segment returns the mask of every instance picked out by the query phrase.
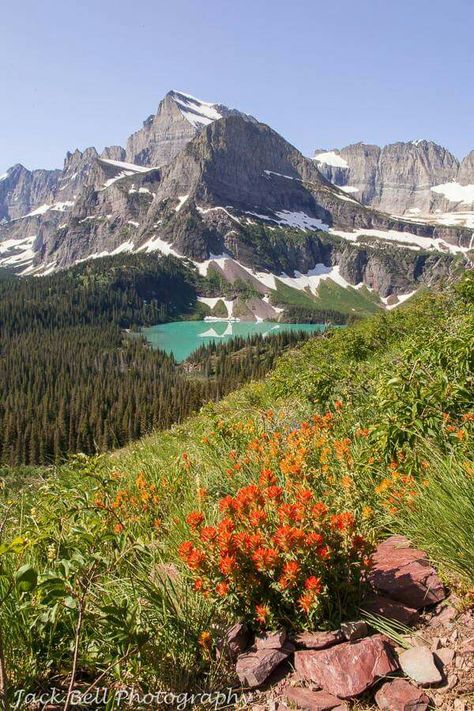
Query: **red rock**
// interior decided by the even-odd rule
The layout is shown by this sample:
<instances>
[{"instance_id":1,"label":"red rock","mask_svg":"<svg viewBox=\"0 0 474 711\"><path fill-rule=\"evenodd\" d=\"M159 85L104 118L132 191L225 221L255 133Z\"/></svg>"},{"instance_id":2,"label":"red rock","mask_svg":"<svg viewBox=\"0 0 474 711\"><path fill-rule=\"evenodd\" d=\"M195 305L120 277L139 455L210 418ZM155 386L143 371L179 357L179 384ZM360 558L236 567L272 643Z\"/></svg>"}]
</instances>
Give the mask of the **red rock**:
<instances>
[{"instance_id":1,"label":"red rock","mask_svg":"<svg viewBox=\"0 0 474 711\"><path fill-rule=\"evenodd\" d=\"M348 706L335 696L324 691L313 691L309 689L295 687L291 687L285 690L285 696L290 702L295 703L297 707L306 711L344 711L348 710Z\"/></svg>"},{"instance_id":2,"label":"red rock","mask_svg":"<svg viewBox=\"0 0 474 711\"><path fill-rule=\"evenodd\" d=\"M356 696L372 686L380 678L399 669L391 646L382 635L375 635L356 642L347 642L327 649L315 651L311 650L295 652L295 669L302 678L315 682L322 688L330 693L343 698L348 698Z\"/></svg>"},{"instance_id":3,"label":"red rock","mask_svg":"<svg viewBox=\"0 0 474 711\"><path fill-rule=\"evenodd\" d=\"M408 626L414 625L419 621L420 616L417 610L402 603L383 596L379 596L368 600L362 605L362 610L374 615L380 616L390 620L396 621Z\"/></svg>"},{"instance_id":4,"label":"red rock","mask_svg":"<svg viewBox=\"0 0 474 711\"><path fill-rule=\"evenodd\" d=\"M375 693L375 700L379 709L383 711L426 711L429 707L430 701L427 695L423 691L404 679L395 679L386 683Z\"/></svg>"},{"instance_id":5,"label":"red rock","mask_svg":"<svg viewBox=\"0 0 474 711\"><path fill-rule=\"evenodd\" d=\"M323 649L345 641L345 638L343 634L339 629L335 631L309 632L301 633L295 636L294 640L297 647L301 647L307 649Z\"/></svg>"},{"instance_id":6,"label":"red rock","mask_svg":"<svg viewBox=\"0 0 474 711\"><path fill-rule=\"evenodd\" d=\"M284 645L286 641L287 635L286 630L283 629L278 631L272 632L266 632L259 636L255 637L255 643L256 649L281 649Z\"/></svg>"},{"instance_id":7,"label":"red rock","mask_svg":"<svg viewBox=\"0 0 474 711\"><path fill-rule=\"evenodd\" d=\"M246 650L249 645L251 638L251 634L246 623L237 623L229 628L226 632L220 646L220 651L223 653L228 655L231 659L235 659Z\"/></svg>"},{"instance_id":8,"label":"red rock","mask_svg":"<svg viewBox=\"0 0 474 711\"><path fill-rule=\"evenodd\" d=\"M242 684L252 688L260 686L265 682L272 673L288 656L285 652L273 649L263 649L252 653L243 654L238 657L236 665L236 672Z\"/></svg>"},{"instance_id":9,"label":"red rock","mask_svg":"<svg viewBox=\"0 0 474 711\"><path fill-rule=\"evenodd\" d=\"M403 536L394 535L382 542L377 548L372 557L372 566L369 576L372 586L395 600L417 609L439 602L445 598L446 594L443 586L433 567L429 563L426 553L411 547L410 542Z\"/></svg>"}]
</instances>

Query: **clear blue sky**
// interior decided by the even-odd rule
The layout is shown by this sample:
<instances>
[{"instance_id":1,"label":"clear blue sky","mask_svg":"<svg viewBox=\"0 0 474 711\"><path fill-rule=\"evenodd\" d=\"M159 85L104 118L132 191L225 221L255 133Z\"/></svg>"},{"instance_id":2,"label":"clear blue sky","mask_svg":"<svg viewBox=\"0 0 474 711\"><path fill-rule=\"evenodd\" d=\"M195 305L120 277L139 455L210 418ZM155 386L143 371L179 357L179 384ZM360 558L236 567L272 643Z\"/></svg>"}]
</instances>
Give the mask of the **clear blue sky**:
<instances>
[{"instance_id":1,"label":"clear blue sky","mask_svg":"<svg viewBox=\"0 0 474 711\"><path fill-rule=\"evenodd\" d=\"M0 171L19 161L30 167L61 167L66 150L121 143L153 112L168 89L174 88L249 112L278 131L309 156L316 147L342 146L360 140L380 144L423 137L434 139L461 157L474 147L474 3L470 0L290 0L46 0L18 0L2 4L0 23Z\"/></svg>"}]
</instances>

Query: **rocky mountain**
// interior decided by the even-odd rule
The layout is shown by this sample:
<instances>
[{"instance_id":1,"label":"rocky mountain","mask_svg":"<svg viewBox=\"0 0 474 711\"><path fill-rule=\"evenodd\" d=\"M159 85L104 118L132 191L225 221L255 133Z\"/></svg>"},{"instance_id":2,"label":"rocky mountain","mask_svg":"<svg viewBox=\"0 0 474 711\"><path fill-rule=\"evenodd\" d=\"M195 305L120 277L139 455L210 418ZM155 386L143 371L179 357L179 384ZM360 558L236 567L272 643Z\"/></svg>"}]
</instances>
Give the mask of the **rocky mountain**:
<instances>
[{"instance_id":1,"label":"rocky mountain","mask_svg":"<svg viewBox=\"0 0 474 711\"><path fill-rule=\"evenodd\" d=\"M107 147L100 156L94 147L67 154L62 171L27 171L21 180L9 170L3 195L8 208L0 233L0 265L16 269L19 273L40 275L75 264L81 260L129 252L173 254L194 263L201 274L217 273L229 283L246 283L254 295L253 316L265 318L277 315L270 302L283 287L304 292L310 298L316 297L323 280L345 288L366 286L384 299L413 292L419 284L447 274L473 245L473 231L465 226L407 217L395 217L361 203L375 200L383 150L373 146L355 146L340 152L327 152L316 161L306 158L271 128L242 113L172 91L161 101L157 114L146 121L143 128L129 138L126 150L118 146ZM436 156L435 148L428 147L432 164L438 165L437 179L447 179L450 160L448 155ZM20 208L12 216L15 192L29 195L26 213ZM359 177L350 173L349 164L358 165ZM404 160L417 175L413 160ZM470 172L468 159L462 170ZM399 199L393 187L393 200Z\"/></svg>"},{"instance_id":2,"label":"rocky mountain","mask_svg":"<svg viewBox=\"0 0 474 711\"><path fill-rule=\"evenodd\" d=\"M145 120L142 129L131 135L127 142L126 160L140 165L160 167L169 163L200 130L214 121L227 116L236 115L255 121L252 117L222 105L202 101L192 96L175 91L170 91L160 103L156 114L150 116Z\"/></svg>"},{"instance_id":3,"label":"rocky mountain","mask_svg":"<svg viewBox=\"0 0 474 711\"><path fill-rule=\"evenodd\" d=\"M360 143L329 151L317 150L314 157L317 165L326 178L360 200L364 204L389 213L399 215L440 215L439 220L447 224L463 224L455 214L451 221L443 214L474 211L474 150L460 162L446 149L431 141L418 140L405 143L396 143L382 147ZM470 220L466 217L465 223L474 226L474 215Z\"/></svg>"}]
</instances>

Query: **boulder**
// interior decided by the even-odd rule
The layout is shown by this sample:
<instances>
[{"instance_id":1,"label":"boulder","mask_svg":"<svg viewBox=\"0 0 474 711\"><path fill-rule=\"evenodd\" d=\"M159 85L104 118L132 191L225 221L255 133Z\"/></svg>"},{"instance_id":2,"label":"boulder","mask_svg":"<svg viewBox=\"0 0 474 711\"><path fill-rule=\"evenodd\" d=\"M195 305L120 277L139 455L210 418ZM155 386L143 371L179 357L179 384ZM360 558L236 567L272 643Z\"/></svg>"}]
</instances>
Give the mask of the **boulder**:
<instances>
[{"instance_id":1,"label":"boulder","mask_svg":"<svg viewBox=\"0 0 474 711\"><path fill-rule=\"evenodd\" d=\"M284 694L287 700L296 705L297 708L307 711L348 711L348 706L338 698L324 691L313 691L309 689L296 687L290 687L285 690Z\"/></svg>"},{"instance_id":2,"label":"boulder","mask_svg":"<svg viewBox=\"0 0 474 711\"><path fill-rule=\"evenodd\" d=\"M336 696L343 698L349 698L360 694L370 687L379 679L398 670L399 666L396 660L391 646L383 635L375 635L356 642L347 642L322 650L311 650L299 651L295 653L295 669L301 678L316 682L319 687Z\"/></svg>"},{"instance_id":3,"label":"boulder","mask_svg":"<svg viewBox=\"0 0 474 711\"><path fill-rule=\"evenodd\" d=\"M383 596L377 596L365 601L361 609L373 615L379 616L389 620L398 622L404 625L409 626L415 625L419 621L420 616L417 610L402 603Z\"/></svg>"},{"instance_id":4,"label":"boulder","mask_svg":"<svg viewBox=\"0 0 474 711\"><path fill-rule=\"evenodd\" d=\"M234 660L247 649L251 640L251 633L246 623L239 622L235 624L227 630L219 646L219 651L228 656L229 658Z\"/></svg>"},{"instance_id":5,"label":"boulder","mask_svg":"<svg viewBox=\"0 0 474 711\"><path fill-rule=\"evenodd\" d=\"M436 572L429 562L425 552L413 548L406 537L395 535L380 543L372 557L372 567L369 574L369 579L372 585L376 590L381 591L393 599L418 610L426 606L438 603L446 597L446 592Z\"/></svg>"},{"instance_id":6,"label":"boulder","mask_svg":"<svg viewBox=\"0 0 474 711\"><path fill-rule=\"evenodd\" d=\"M375 695L375 700L378 708L382 711L426 711L429 707L430 701L427 695L423 691L404 679L394 679L383 684Z\"/></svg>"},{"instance_id":7,"label":"boulder","mask_svg":"<svg viewBox=\"0 0 474 711\"><path fill-rule=\"evenodd\" d=\"M294 641L297 647L301 647L307 649L323 649L345 641L345 638L341 630L334 631L308 632L300 633L295 636Z\"/></svg>"},{"instance_id":8,"label":"boulder","mask_svg":"<svg viewBox=\"0 0 474 711\"><path fill-rule=\"evenodd\" d=\"M428 647L418 646L420 647L413 647L403 652L399 655L399 660L400 666L405 674L418 683L422 685L429 685L438 683L443 679L435 663L434 655Z\"/></svg>"},{"instance_id":9,"label":"boulder","mask_svg":"<svg viewBox=\"0 0 474 711\"><path fill-rule=\"evenodd\" d=\"M262 649L251 653L242 654L238 657L236 665L236 672L242 685L254 688L262 685L279 665L289 657L287 653L280 650L272 649Z\"/></svg>"}]
</instances>

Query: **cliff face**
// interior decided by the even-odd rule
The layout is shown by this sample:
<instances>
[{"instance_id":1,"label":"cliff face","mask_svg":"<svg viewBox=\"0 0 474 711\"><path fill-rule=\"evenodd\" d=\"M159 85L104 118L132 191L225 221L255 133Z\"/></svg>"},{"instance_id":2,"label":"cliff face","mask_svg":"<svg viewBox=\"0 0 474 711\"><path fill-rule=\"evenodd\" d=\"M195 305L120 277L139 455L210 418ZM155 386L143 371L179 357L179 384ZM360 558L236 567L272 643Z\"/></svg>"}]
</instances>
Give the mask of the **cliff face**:
<instances>
[{"instance_id":1,"label":"cliff face","mask_svg":"<svg viewBox=\"0 0 474 711\"><path fill-rule=\"evenodd\" d=\"M19 163L8 170L0 179L0 222L14 220L31 212L38 207L51 201L52 197L57 189L61 175L61 170L39 170L29 171Z\"/></svg>"},{"instance_id":2,"label":"cliff face","mask_svg":"<svg viewBox=\"0 0 474 711\"><path fill-rule=\"evenodd\" d=\"M474 209L474 150L461 163L446 149L430 141L422 140L405 143L395 143L381 148L360 143L331 151L316 151L315 160L319 169L333 183L343 187L365 204L392 214L425 214L470 209ZM462 190L463 186L471 186L472 190Z\"/></svg>"}]
</instances>

